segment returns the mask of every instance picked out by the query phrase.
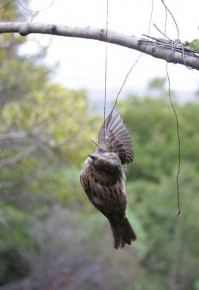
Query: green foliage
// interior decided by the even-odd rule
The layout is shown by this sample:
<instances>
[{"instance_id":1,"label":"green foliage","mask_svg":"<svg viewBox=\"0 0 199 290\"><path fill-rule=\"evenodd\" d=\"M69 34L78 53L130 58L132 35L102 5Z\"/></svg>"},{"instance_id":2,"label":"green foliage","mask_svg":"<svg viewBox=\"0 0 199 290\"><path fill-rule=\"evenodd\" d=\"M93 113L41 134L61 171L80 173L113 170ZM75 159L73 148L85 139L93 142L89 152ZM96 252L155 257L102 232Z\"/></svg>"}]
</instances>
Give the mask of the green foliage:
<instances>
[{"instance_id":1,"label":"green foliage","mask_svg":"<svg viewBox=\"0 0 199 290\"><path fill-rule=\"evenodd\" d=\"M132 133L132 137L135 153L135 159L132 165L129 169L129 178L142 178L154 181L159 182L163 175L170 175L173 173L173 169L177 167L178 159L178 146L176 128L176 123L173 111L167 101L160 99L155 100L155 99L146 98L143 100L130 96L121 106L121 110L127 124ZM180 106L176 103L175 105L179 120L180 126L180 131L182 142L181 155L182 161L192 162L192 165L198 168L198 162L199 154L196 149L199 139L197 132L199 107L197 103Z\"/></svg>"},{"instance_id":2,"label":"green foliage","mask_svg":"<svg viewBox=\"0 0 199 290\"><path fill-rule=\"evenodd\" d=\"M178 148L176 128L176 124L172 109L168 103L162 99L154 99L146 98L142 100L131 96L121 104L121 111L127 125L132 133L132 137L135 154L135 159L132 164L132 168L128 169L128 180L143 179L152 182L160 183L164 176L169 177L174 175L177 168L178 160ZM199 153L196 149L199 141L199 137L197 133L197 129L199 121L199 105L196 103L188 103L182 106L175 104L178 115L180 126L181 148L182 173L184 166L190 166L192 174L198 169L199 161Z\"/></svg>"},{"instance_id":3,"label":"green foliage","mask_svg":"<svg viewBox=\"0 0 199 290\"><path fill-rule=\"evenodd\" d=\"M194 39L189 45L189 49L190 49L196 52L199 52L199 39Z\"/></svg>"},{"instance_id":4,"label":"green foliage","mask_svg":"<svg viewBox=\"0 0 199 290\"><path fill-rule=\"evenodd\" d=\"M7 207L5 204L1 203L0 218L1 223L0 240L0 250L4 249L4 247L13 246L18 246L23 247L27 244L27 239L29 239L28 231L27 231L30 225L30 220L27 213L26 213L15 207L7 205ZM11 231L11 228L15 229L13 230L15 231Z\"/></svg>"},{"instance_id":5,"label":"green foliage","mask_svg":"<svg viewBox=\"0 0 199 290\"><path fill-rule=\"evenodd\" d=\"M151 89L159 89L157 90L163 89L165 84L166 80L165 78L161 78L157 77L153 79L149 82L148 88Z\"/></svg>"},{"instance_id":6,"label":"green foliage","mask_svg":"<svg viewBox=\"0 0 199 290\"><path fill-rule=\"evenodd\" d=\"M93 144L89 140L97 137L95 133L98 126L98 118L88 116L91 109L86 96L86 92L69 90L50 81L54 67L50 68L44 64L44 58L48 49L39 45L37 53L30 55L23 54L21 48L26 46L26 39L20 36L2 34L0 40L1 47L0 56L0 174L0 195L1 199L0 210L0 252L4 257L0 266L0 283L3 284L24 276L17 272L17 260L12 269L13 260L9 258L9 252L12 257L13 249L20 252L22 256L32 253L38 249L32 229L37 219L42 226L50 216L50 207L55 203L60 203L66 206L70 207L85 203L85 196L81 194L79 179L79 167L85 157L93 148ZM1 20L14 21L22 16L13 2L8 8L0 10ZM8 257L7 262L4 253L6 252ZM18 262L20 268L20 256Z\"/></svg>"},{"instance_id":7,"label":"green foliage","mask_svg":"<svg viewBox=\"0 0 199 290\"><path fill-rule=\"evenodd\" d=\"M0 168L1 177L10 187L2 187L2 191L6 196L11 194L18 195L19 198L28 192L28 198L35 197L50 201L60 199L66 204L73 199L70 193L71 186L75 190L79 191L79 174L75 168L81 164L86 155L89 137L92 138L91 130L95 133L97 122L93 122L96 118L89 119L86 117L87 111L87 100L84 92L79 92L67 91L57 85L51 85L43 86L43 91L34 91L31 98L27 97L20 102L13 101L3 106L2 113L1 132L6 134L8 130L16 134L22 132L27 136L15 144L13 143L9 151L5 140L4 149L0 152L5 161L5 165Z\"/></svg>"},{"instance_id":8,"label":"green foliage","mask_svg":"<svg viewBox=\"0 0 199 290\"><path fill-rule=\"evenodd\" d=\"M143 236L138 233L144 249L142 259L144 266L147 270L144 275L144 285L150 279L156 283L150 283L149 289L167 289L176 285L184 285L182 289L198 289L192 286L197 284L199 251L198 246L199 236L198 225L195 221L199 218L199 213L198 209L199 197L197 193L199 192L198 179L199 153L197 149L199 142L198 128L199 120L199 105L196 103L188 103L182 106L176 103L175 106L178 116L180 125L181 151L180 194L181 204L181 215L177 216L176 176L177 172L178 156L178 146L175 119L170 105L163 99L150 99L152 98L139 99L131 96L121 103L121 110L126 122L132 133L132 137L135 153L135 159L128 172L128 183L129 211L132 211L138 220L141 221Z\"/></svg>"},{"instance_id":9,"label":"green foliage","mask_svg":"<svg viewBox=\"0 0 199 290\"><path fill-rule=\"evenodd\" d=\"M31 267L36 269L37 280L41 272L41 284L37 288L54 289L59 285L71 290L80 288L80 280L82 289L122 289L131 290L182 289L198 290L199 272L199 250L198 246L199 236L198 184L199 158L198 143L199 103L188 103L184 105L175 104L180 126L181 148L180 196L182 214L177 217L176 179L178 160L178 147L175 118L168 101L164 99L165 93L165 79L157 78L149 82L148 91L155 89L160 98L154 99L149 96L142 99L132 95L120 102L120 112L132 134L135 156L134 162L127 169L128 215L136 231L138 239L132 246L120 251L113 251L109 225L104 217L94 210L88 201L79 182L80 167L87 155L95 149L89 140L96 140L101 123L95 115L84 91L69 90L51 81L52 68L47 67L43 62L47 49L39 46L36 54L29 56L20 53L21 46L26 44L25 38L5 34L0 37L2 47L0 54L0 166L0 281L2 285L23 277L29 273ZM8 9L0 11L1 19L14 20L20 16L13 3ZM66 268L67 272L59 284L56 279ZM47 269L55 282L41 287L49 280ZM26 289L19 285L16 289Z\"/></svg>"},{"instance_id":10,"label":"green foliage","mask_svg":"<svg viewBox=\"0 0 199 290\"><path fill-rule=\"evenodd\" d=\"M85 271L90 267L80 259L84 252L88 252L86 260L88 264L101 263L97 258L95 262L93 257L101 257L103 265L108 265L99 271L108 273L111 267L113 280L107 279L111 289L145 289L147 284L149 289L167 289L181 283L188 289L197 289L199 251L198 246L199 235L198 225L195 221L199 215L198 208L198 152L197 147L199 143L197 131L199 107L197 103L181 105L175 104L180 124L181 147L181 171L180 178L181 216L177 217L176 180L178 157L178 148L175 119L169 103L162 98L158 99L147 98L141 99L130 96L120 104L120 110L125 121L131 132L135 153L135 159L132 165L128 166L127 177L128 209L127 213L138 235L138 240L132 248L133 261L128 259L129 254L119 254L116 258L114 252L110 251L111 241L109 225L88 203L79 183L79 166L93 148L88 146L88 140L96 137L96 133L100 126L97 118L91 118L88 112L88 104L85 92L69 91L47 81L43 86L43 91L39 86L30 94L23 96L22 101L11 100L4 105L1 110L1 131L2 137L9 133L24 133L24 138L11 143L6 138L1 140L2 147L1 154L2 160L7 161L1 168L1 194L4 201L2 205L0 220L8 226L1 229L1 245L2 251L6 245L18 247L24 251L29 247L41 255L47 251L51 253L48 259L54 259L62 250L66 242L66 252L71 252L70 262L71 268L75 263L84 263ZM71 218L71 214L63 220L58 237L54 227L52 232L48 233L47 226L52 217L51 206L58 203L73 210L74 217L77 221L69 231L69 222ZM61 235L64 227L72 241L71 247ZM26 148L35 144L39 146L29 154L22 156ZM116 274L123 264L127 272ZM90 280L85 287L92 289L94 281ZM39 232L34 230L35 222L41 228ZM16 156L23 157L14 162ZM47 250L41 250L48 244ZM34 242L30 239L34 236ZM132 283L132 274L134 278Z\"/></svg>"}]
</instances>

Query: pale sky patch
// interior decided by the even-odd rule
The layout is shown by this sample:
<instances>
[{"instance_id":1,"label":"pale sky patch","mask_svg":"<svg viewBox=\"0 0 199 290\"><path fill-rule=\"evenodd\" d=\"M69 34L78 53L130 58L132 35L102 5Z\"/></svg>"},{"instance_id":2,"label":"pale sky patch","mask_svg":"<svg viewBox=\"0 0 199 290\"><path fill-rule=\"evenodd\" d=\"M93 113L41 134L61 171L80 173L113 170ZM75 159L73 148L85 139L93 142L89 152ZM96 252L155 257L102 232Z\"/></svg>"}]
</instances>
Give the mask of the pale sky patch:
<instances>
[{"instance_id":1,"label":"pale sky patch","mask_svg":"<svg viewBox=\"0 0 199 290\"><path fill-rule=\"evenodd\" d=\"M67 87L76 89L81 88L96 90L103 90L104 86L105 44L98 41L90 40L61 37L53 37L47 60L47 62L51 63L59 61L60 65L56 75L56 81L58 81ZM64 0L56 0L51 7L39 13L33 21L36 22L53 23L71 26L89 26L99 28L105 28L106 18L106 0ZM109 0L109 29L126 34L135 35L139 37L148 33L148 29L152 3L150 0ZM185 1L177 0L164 0L174 15L179 28L180 34L179 36L182 41L186 40L191 41L196 38L199 38L199 32L198 28L199 22L199 2L194 0ZM108 71L107 88L111 89L119 90L127 72L134 63L140 53L131 49L109 44L108 47ZM142 90L153 77L166 77L165 61L153 58L144 54L128 79L125 88L131 90ZM188 90L195 91L199 86L199 75L198 71L188 69L182 65L170 64L169 67L172 89L179 90ZM161 38L162 36L153 25L154 23L164 32L165 10L160 0L153 0L153 15L150 36ZM177 39L177 33L175 25L169 14L166 33L169 38L173 39ZM38 10L48 5L52 2L48 0L43 1L33 0L31 9Z\"/></svg>"}]
</instances>

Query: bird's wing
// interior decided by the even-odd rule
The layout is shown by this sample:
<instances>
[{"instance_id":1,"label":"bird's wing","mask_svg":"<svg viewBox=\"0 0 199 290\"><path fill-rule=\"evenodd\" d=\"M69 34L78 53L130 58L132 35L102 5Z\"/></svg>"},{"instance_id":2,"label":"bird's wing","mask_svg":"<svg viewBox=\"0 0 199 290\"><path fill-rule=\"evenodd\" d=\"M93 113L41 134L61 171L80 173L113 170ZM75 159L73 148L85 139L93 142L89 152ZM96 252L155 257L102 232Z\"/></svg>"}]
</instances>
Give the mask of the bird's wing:
<instances>
[{"instance_id":1,"label":"bird's wing","mask_svg":"<svg viewBox=\"0 0 199 290\"><path fill-rule=\"evenodd\" d=\"M117 153L120 159L122 164L127 164L133 161L134 155L133 153L131 140L129 131L121 118L119 113L115 114L115 116L112 112L106 119L101 128L99 134L98 139L98 143L99 149L103 150L107 152L113 152Z\"/></svg>"}]
</instances>

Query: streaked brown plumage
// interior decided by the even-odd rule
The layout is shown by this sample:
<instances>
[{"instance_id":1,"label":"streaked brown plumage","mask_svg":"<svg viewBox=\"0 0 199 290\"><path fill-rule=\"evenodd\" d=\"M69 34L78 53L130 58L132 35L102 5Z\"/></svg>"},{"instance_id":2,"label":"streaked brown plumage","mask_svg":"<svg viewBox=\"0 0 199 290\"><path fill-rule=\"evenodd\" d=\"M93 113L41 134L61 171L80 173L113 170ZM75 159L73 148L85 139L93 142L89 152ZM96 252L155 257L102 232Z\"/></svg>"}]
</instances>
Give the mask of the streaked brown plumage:
<instances>
[{"instance_id":1,"label":"streaked brown plumage","mask_svg":"<svg viewBox=\"0 0 199 290\"><path fill-rule=\"evenodd\" d=\"M113 234L115 248L123 248L125 244L129 244L136 239L135 233L131 226L125 213L127 200L125 185L126 177L121 165L131 163L134 157L132 147L129 131L123 122L119 114L114 115L111 113L104 122L100 130L98 138L98 149L88 157L84 164L81 172L80 181L89 199L94 206L108 218Z\"/></svg>"}]
</instances>

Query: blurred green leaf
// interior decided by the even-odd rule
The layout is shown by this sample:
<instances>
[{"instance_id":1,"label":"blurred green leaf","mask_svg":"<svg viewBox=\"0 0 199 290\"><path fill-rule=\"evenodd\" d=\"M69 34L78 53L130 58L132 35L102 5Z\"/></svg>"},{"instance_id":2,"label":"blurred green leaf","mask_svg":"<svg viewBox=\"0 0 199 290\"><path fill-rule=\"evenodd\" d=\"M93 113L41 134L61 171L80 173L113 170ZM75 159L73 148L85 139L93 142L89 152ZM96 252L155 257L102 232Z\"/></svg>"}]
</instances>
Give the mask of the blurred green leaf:
<instances>
[{"instance_id":1,"label":"blurred green leaf","mask_svg":"<svg viewBox=\"0 0 199 290\"><path fill-rule=\"evenodd\" d=\"M194 39L191 43L190 41L189 48L190 49L194 51L199 52L199 39Z\"/></svg>"}]
</instances>

